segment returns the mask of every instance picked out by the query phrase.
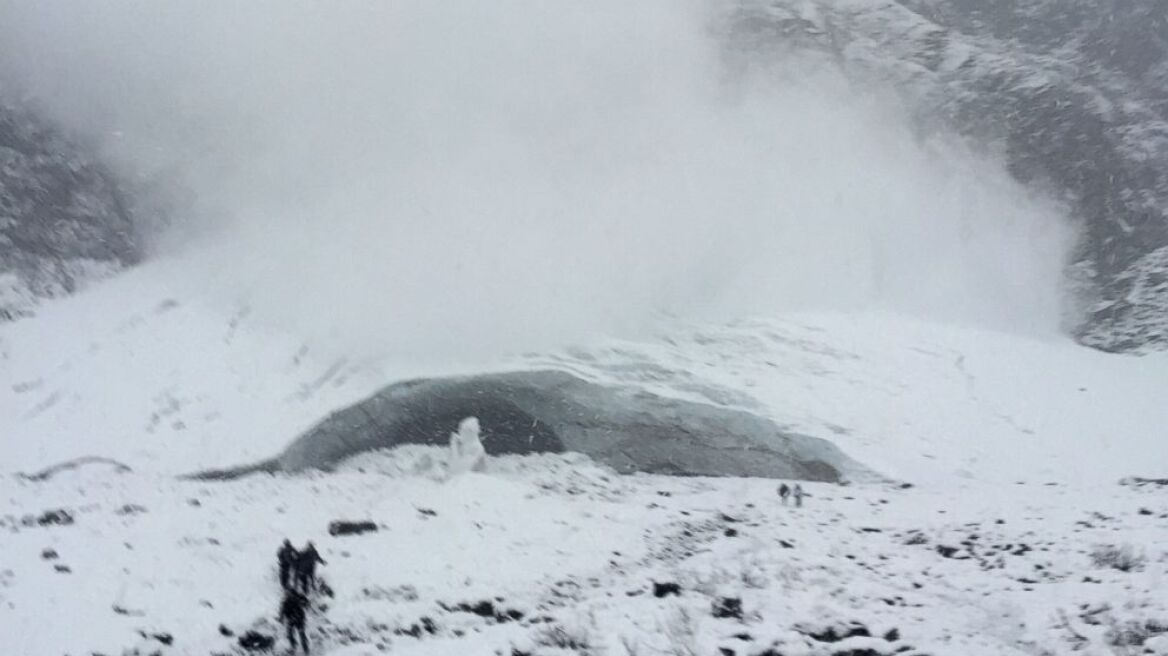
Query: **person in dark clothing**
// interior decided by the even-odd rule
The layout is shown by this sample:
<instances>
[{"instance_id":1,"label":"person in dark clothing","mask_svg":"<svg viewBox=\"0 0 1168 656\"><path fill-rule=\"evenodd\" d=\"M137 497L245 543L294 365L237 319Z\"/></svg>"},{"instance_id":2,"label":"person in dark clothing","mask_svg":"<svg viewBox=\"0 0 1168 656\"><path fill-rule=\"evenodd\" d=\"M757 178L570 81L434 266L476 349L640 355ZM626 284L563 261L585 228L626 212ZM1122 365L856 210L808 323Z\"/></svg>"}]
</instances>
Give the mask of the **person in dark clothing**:
<instances>
[{"instance_id":1,"label":"person in dark clothing","mask_svg":"<svg viewBox=\"0 0 1168 656\"><path fill-rule=\"evenodd\" d=\"M327 563L322 558L310 540L299 554L296 565L298 585L303 593L307 594L311 589L315 589L315 570L318 563L323 565Z\"/></svg>"},{"instance_id":2,"label":"person in dark clothing","mask_svg":"<svg viewBox=\"0 0 1168 656\"><path fill-rule=\"evenodd\" d=\"M306 613L309 602L307 597L292 589L287 589L280 610L279 621L284 624L288 641L292 652L295 652L297 644L296 636L298 634L301 648L305 654L309 654L309 646L306 634Z\"/></svg>"},{"instance_id":3,"label":"person in dark clothing","mask_svg":"<svg viewBox=\"0 0 1168 656\"><path fill-rule=\"evenodd\" d=\"M802 507L803 499L806 495L807 496L800 484L796 484L792 492L796 503L796 507Z\"/></svg>"},{"instance_id":4,"label":"person in dark clothing","mask_svg":"<svg viewBox=\"0 0 1168 656\"><path fill-rule=\"evenodd\" d=\"M788 499L791 493L791 489L786 483L782 483L778 489L778 493L781 499L782 504L787 506Z\"/></svg>"},{"instance_id":5,"label":"person in dark clothing","mask_svg":"<svg viewBox=\"0 0 1168 656\"><path fill-rule=\"evenodd\" d=\"M299 557L299 553L293 546L289 539L285 539L277 554L280 582L282 587L286 590L290 589L293 584L292 575L294 566L297 562Z\"/></svg>"}]
</instances>

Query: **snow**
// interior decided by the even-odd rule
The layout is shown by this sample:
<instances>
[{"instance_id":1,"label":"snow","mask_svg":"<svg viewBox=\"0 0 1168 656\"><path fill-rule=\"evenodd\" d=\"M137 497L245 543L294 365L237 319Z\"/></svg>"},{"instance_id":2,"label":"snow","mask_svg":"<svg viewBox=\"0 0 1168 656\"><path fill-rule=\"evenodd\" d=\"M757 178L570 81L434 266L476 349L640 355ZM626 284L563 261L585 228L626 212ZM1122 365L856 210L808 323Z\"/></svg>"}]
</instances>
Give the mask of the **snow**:
<instances>
[{"instance_id":1,"label":"snow","mask_svg":"<svg viewBox=\"0 0 1168 656\"><path fill-rule=\"evenodd\" d=\"M709 654L726 647L738 654L837 654L848 650L942 654L1121 654L1125 640L1162 655L1167 630L1168 506L1161 487L1117 484L1125 476L1164 477L1168 460L1159 428L1168 423L1168 370L1161 356L1129 357L1097 353L1056 337L1042 339L879 314L802 314L716 326L681 326L653 340L613 340L499 362L498 368L555 367L592 380L757 412L795 430L831 440L858 461L911 486L808 484L805 507L782 507L772 480L619 476L577 454L489 458L483 471L459 472L447 449L412 447L358 457L334 474L255 476L224 484L183 480L174 475L268 457L323 415L396 379L465 372L373 361L322 352L251 318L245 306L223 307L190 295L159 262L42 307L37 316L0 327L0 627L0 654L232 654L237 635L251 629L275 636L279 594L274 555L282 539L316 542L328 564L321 569L336 598L318 597L310 627L318 655L506 653ZM21 476L82 455L115 459L133 471L95 462L36 480ZM1094 562L1099 546L1131 549L1139 567L1125 572ZM359 536L329 536L328 523L337 519L373 521L381 530ZM742 599L743 619L713 617L711 608L722 596ZM484 601L523 619L504 621L457 609ZM810 636L862 627L865 633L829 643ZM653 582L677 582L681 596L654 597ZM63 508L73 522L60 524L45 512Z\"/></svg>"},{"instance_id":2,"label":"snow","mask_svg":"<svg viewBox=\"0 0 1168 656\"><path fill-rule=\"evenodd\" d=\"M468 417L461 421L457 430L450 435L450 460L453 472L460 473L482 470L487 454L481 440L480 425L477 417Z\"/></svg>"},{"instance_id":3,"label":"snow","mask_svg":"<svg viewBox=\"0 0 1168 656\"><path fill-rule=\"evenodd\" d=\"M615 475L576 455L491 458L486 469L446 479L446 448L405 447L389 454L369 454L335 475L255 477L225 484L205 484L146 474L82 468L36 484L11 476L0 480L5 507L0 533L0 613L5 625L30 628L0 633L0 651L13 654L118 653L129 646L162 647L138 634L169 633L174 641L162 654L228 653L235 639L219 635L220 623L236 634L251 629L272 633L279 595L274 553L283 537L316 542L328 564L321 569L336 598L319 597L310 623L317 654L367 654L384 644L395 653L553 653L538 644L557 626L591 645L589 652L623 654L624 643L644 645L643 654L691 641L696 653L714 653L720 645L755 654L777 642L781 653L833 654L807 634L859 622L872 635L829 647L889 645L882 637L892 630L923 654L1029 654L1041 645L1065 654L1077 632L1103 648L1109 626L1163 619L1168 607L1160 591L1168 570L1168 505L1159 491L1117 486L995 485L930 489L806 484L810 496L802 509L779 506L773 481L757 479L697 479ZM1130 544L1148 559L1141 571L1125 572L1093 566L1089 553L1098 544ZM373 520L381 530L360 536L328 536L327 524L336 518ZM524 614L519 622L503 622L450 608L482 601ZM71 525L25 526L20 516L62 507L75 518ZM713 618L710 608L722 596L742 599L744 619ZM657 599L651 594L652 582L679 582L682 595ZM434 634L402 635L425 616L437 626ZM47 548L60 558L41 558Z\"/></svg>"}]
</instances>

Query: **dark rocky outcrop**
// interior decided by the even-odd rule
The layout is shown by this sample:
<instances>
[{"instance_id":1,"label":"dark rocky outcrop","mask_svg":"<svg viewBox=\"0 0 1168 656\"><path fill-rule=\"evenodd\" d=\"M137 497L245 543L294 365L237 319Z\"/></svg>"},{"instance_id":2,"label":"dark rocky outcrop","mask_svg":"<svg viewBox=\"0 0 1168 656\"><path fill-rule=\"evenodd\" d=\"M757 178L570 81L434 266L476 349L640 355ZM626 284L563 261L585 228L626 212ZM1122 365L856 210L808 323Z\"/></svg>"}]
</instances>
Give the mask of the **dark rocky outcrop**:
<instances>
[{"instance_id":1,"label":"dark rocky outcrop","mask_svg":"<svg viewBox=\"0 0 1168 656\"><path fill-rule=\"evenodd\" d=\"M270 652L275 647L276 639L271 636L265 635L255 631L249 631L238 638L238 645L245 650L251 652Z\"/></svg>"},{"instance_id":2,"label":"dark rocky outcrop","mask_svg":"<svg viewBox=\"0 0 1168 656\"><path fill-rule=\"evenodd\" d=\"M664 598L668 596L680 596L681 592L681 588L679 584L675 582L653 582L653 596L656 598Z\"/></svg>"},{"instance_id":3,"label":"dark rocky outcrop","mask_svg":"<svg viewBox=\"0 0 1168 656\"><path fill-rule=\"evenodd\" d=\"M235 469L195 474L200 478L230 478L254 472L294 472L312 469L331 469L354 454L406 444L445 445L461 419L474 415L481 422L484 446L491 455L573 451L583 453L622 472L646 472L681 475L752 476L836 482L848 478L874 476L825 440L787 431L766 418L748 412L659 396L641 390L592 383L560 371L531 371L409 381L390 385L366 400L332 414L290 444L283 453L268 461Z\"/></svg>"},{"instance_id":4,"label":"dark rocky outcrop","mask_svg":"<svg viewBox=\"0 0 1168 656\"><path fill-rule=\"evenodd\" d=\"M39 298L62 296L74 292L88 280L105 276L140 260L141 252L127 199L111 172L87 149L33 111L0 101L0 322L28 314Z\"/></svg>"},{"instance_id":5,"label":"dark rocky outcrop","mask_svg":"<svg viewBox=\"0 0 1168 656\"><path fill-rule=\"evenodd\" d=\"M377 525L370 521L356 521L336 520L329 523L328 532L330 536L359 535L370 532L374 532L378 531Z\"/></svg>"},{"instance_id":6,"label":"dark rocky outcrop","mask_svg":"<svg viewBox=\"0 0 1168 656\"><path fill-rule=\"evenodd\" d=\"M743 610L741 598L735 597L721 597L713 602L712 611L713 618L734 619L740 620L743 619Z\"/></svg>"},{"instance_id":7,"label":"dark rocky outcrop","mask_svg":"<svg viewBox=\"0 0 1168 656\"><path fill-rule=\"evenodd\" d=\"M926 125L953 129L990 149L1004 153L1010 172L1017 180L1065 201L1084 230L1068 274L1068 287L1080 298L1069 319L1080 342L1106 350L1134 350L1168 346L1168 159L1168 4L1158 0L876 0L864 3L837 3L829 1L745 0L729 22L729 50L745 67L792 54L820 53L829 65L838 65L858 79L901 91Z\"/></svg>"}]
</instances>

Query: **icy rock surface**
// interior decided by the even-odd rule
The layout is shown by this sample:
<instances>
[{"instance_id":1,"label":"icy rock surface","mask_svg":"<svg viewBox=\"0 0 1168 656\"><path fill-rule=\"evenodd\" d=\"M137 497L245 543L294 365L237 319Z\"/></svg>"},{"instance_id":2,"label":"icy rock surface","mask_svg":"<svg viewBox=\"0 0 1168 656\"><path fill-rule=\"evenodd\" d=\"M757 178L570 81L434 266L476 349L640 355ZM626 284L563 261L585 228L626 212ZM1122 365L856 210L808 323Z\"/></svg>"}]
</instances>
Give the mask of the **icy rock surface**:
<instances>
[{"instance_id":1,"label":"icy rock surface","mask_svg":"<svg viewBox=\"0 0 1168 656\"><path fill-rule=\"evenodd\" d=\"M334 413L294 441L283 453L271 460L233 470L200 474L212 478L236 476L257 471L296 471L331 468L357 453L405 444L443 445L465 417L476 416L482 427L482 443L490 455L572 451L583 453L622 472L644 472L668 474L789 478L834 482L873 475L826 440L786 431L773 422L752 413L659 396L645 391L593 383L559 371L529 371L409 381L390 385L365 400Z\"/></svg>"}]
</instances>

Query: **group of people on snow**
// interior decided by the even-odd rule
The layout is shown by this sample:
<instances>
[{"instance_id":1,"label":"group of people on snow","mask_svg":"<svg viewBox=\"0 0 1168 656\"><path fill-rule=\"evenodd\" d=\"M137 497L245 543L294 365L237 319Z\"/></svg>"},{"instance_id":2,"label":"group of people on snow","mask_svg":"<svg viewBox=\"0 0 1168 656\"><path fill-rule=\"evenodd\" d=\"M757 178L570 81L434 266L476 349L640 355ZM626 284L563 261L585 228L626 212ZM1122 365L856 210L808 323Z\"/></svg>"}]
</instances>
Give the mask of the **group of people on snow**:
<instances>
[{"instance_id":1,"label":"group of people on snow","mask_svg":"<svg viewBox=\"0 0 1168 656\"><path fill-rule=\"evenodd\" d=\"M803 498L807 495L800 484L796 483L793 488L789 486L784 482L779 486L778 491L782 504L787 506L789 497L794 497L796 507L802 507Z\"/></svg>"},{"instance_id":2,"label":"group of people on snow","mask_svg":"<svg viewBox=\"0 0 1168 656\"><path fill-rule=\"evenodd\" d=\"M297 636L301 649L305 654L309 654L309 645L306 633L307 612L310 602L308 595L317 589L316 565L326 563L310 540L301 551L297 549L286 538L277 553L277 560L280 582L285 594L280 607L279 620L285 627L287 637L293 653L297 646Z\"/></svg>"},{"instance_id":3,"label":"group of people on snow","mask_svg":"<svg viewBox=\"0 0 1168 656\"><path fill-rule=\"evenodd\" d=\"M307 616L310 605L309 595L317 590L316 566L326 563L310 540L303 549L297 550L286 538L277 552L277 561L280 583L284 593L278 619L284 626L291 649L294 654L298 643L304 654L309 654L309 644L306 631ZM486 451L481 440L481 429L477 418L469 417L461 420L458 429L450 435L450 460L447 470L451 476L471 471L482 471L486 461Z\"/></svg>"},{"instance_id":4,"label":"group of people on snow","mask_svg":"<svg viewBox=\"0 0 1168 656\"><path fill-rule=\"evenodd\" d=\"M315 572L317 564L327 564L323 559L312 542L307 542L303 550L298 550L291 544L290 540L285 539L277 554L280 580L282 588L287 591L297 589L304 594L315 588L316 582Z\"/></svg>"},{"instance_id":5,"label":"group of people on snow","mask_svg":"<svg viewBox=\"0 0 1168 656\"><path fill-rule=\"evenodd\" d=\"M292 652L296 650L298 637L300 647L305 655L309 653L309 645L306 633L307 612L310 605L309 595L318 589L316 567L326 563L310 540L303 549L297 550L286 538L277 553L279 578L284 595L280 608L279 621L284 625ZM470 417L463 420L456 431L451 434L449 473L453 475L469 471L482 471L486 460L486 451L482 444L479 423L476 418ZM806 493L798 482L791 486L783 482L777 491L783 505L788 505L789 499L793 497L796 507L801 507Z\"/></svg>"}]
</instances>

